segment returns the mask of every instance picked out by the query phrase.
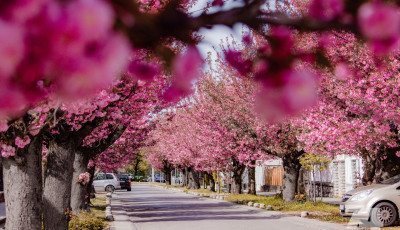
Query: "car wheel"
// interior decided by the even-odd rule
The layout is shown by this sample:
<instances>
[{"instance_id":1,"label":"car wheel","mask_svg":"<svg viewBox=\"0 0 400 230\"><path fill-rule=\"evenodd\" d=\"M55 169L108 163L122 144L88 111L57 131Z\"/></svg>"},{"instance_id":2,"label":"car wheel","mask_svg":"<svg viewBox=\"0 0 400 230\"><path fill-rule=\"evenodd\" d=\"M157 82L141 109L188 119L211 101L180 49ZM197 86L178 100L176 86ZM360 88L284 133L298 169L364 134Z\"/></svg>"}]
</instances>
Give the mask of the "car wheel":
<instances>
[{"instance_id":1,"label":"car wheel","mask_svg":"<svg viewBox=\"0 0 400 230\"><path fill-rule=\"evenodd\" d=\"M371 214L371 221L375 226L380 227L385 227L393 225L397 219L397 212L395 207L391 204L387 202L382 202L377 205L372 209Z\"/></svg>"},{"instance_id":2,"label":"car wheel","mask_svg":"<svg viewBox=\"0 0 400 230\"><path fill-rule=\"evenodd\" d=\"M105 189L108 193L109 192L113 193L115 190L114 186L110 185L107 185Z\"/></svg>"},{"instance_id":3,"label":"car wheel","mask_svg":"<svg viewBox=\"0 0 400 230\"><path fill-rule=\"evenodd\" d=\"M127 191L131 191L131 188L127 188Z\"/></svg>"}]
</instances>

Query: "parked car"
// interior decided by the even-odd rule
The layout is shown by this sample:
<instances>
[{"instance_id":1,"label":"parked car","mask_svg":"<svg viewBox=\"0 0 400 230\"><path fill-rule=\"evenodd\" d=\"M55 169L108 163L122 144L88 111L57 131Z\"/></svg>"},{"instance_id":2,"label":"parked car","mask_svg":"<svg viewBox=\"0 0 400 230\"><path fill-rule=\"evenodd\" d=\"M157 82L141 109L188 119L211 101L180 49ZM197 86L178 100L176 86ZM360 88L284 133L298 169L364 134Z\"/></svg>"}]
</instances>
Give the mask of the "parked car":
<instances>
[{"instance_id":1,"label":"parked car","mask_svg":"<svg viewBox=\"0 0 400 230\"><path fill-rule=\"evenodd\" d=\"M340 211L343 216L358 219L365 224L369 225L371 224L380 227L386 227L394 224L399 217L400 199L400 175L388 179L376 184L357 188L346 193L340 204Z\"/></svg>"},{"instance_id":2,"label":"parked car","mask_svg":"<svg viewBox=\"0 0 400 230\"><path fill-rule=\"evenodd\" d=\"M155 182L160 182L161 180L161 182L165 181L165 178L160 175L161 174L156 174L155 177Z\"/></svg>"},{"instance_id":3,"label":"parked car","mask_svg":"<svg viewBox=\"0 0 400 230\"><path fill-rule=\"evenodd\" d=\"M165 179L165 178L160 176L160 174L155 174L154 177L154 182L160 182L161 179L161 182L166 180ZM152 182L152 178L153 177L149 176L148 175L147 182ZM144 178L143 180L145 180Z\"/></svg>"},{"instance_id":4,"label":"parked car","mask_svg":"<svg viewBox=\"0 0 400 230\"><path fill-rule=\"evenodd\" d=\"M127 191L131 191L131 182L130 177L126 174L117 174L117 178L119 179L121 187L121 189L127 189Z\"/></svg>"},{"instance_id":5,"label":"parked car","mask_svg":"<svg viewBox=\"0 0 400 230\"><path fill-rule=\"evenodd\" d=\"M117 189L121 189L120 181L116 175L112 173L100 173L94 178L93 183L93 185L96 192L102 191L113 192Z\"/></svg>"}]
</instances>

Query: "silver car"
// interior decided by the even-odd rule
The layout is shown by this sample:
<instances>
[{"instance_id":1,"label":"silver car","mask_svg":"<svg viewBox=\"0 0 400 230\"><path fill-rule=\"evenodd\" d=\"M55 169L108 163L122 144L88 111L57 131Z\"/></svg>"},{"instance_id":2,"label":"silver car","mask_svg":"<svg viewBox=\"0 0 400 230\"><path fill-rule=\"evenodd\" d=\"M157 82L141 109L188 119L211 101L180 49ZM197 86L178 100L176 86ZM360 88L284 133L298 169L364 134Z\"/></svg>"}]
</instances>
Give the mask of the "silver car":
<instances>
[{"instance_id":1,"label":"silver car","mask_svg":"<svg viewBox=\"0 0 400 230\"><path fill-rule=\"evenodd\" d=\"M340 204L340 211L343 216L359 219L364 223L368 225L371 224L380 227L386 227L394 224L399 217L400 197L400 175L396 176L376 184L357 188L346 193Z\"/></svg>"},{"instance_id":2,"label":"silver car","mask_svg":"<svg viewBox=\"0 0 400 230\"><path fill-rule=\"evenodd\" d=\"M116 175L112 173L100 173L94 178L93 183L93 185L96 192L102 191L113 192L117 189L121 189L120 182Z\"/></svg>"}]
</instances>

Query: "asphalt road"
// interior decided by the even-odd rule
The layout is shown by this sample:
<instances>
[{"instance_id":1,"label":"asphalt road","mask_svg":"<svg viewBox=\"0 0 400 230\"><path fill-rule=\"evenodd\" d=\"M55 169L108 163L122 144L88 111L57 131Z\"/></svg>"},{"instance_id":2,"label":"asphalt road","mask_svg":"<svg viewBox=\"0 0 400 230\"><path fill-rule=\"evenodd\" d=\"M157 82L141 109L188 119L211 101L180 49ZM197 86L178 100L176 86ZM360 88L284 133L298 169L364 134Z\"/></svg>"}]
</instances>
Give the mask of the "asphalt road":
<instances>
[{"instance_id":1,"label":"asphalt road","mask_svg":"<svg viewBox=\"0 0 400 230\"><path fill-rule=\"evenodd\" d=\"M112 211L116 220L115 225L115 230L225 230L282 230L286 229L291 230L341 230L346 229L346 226L338 224L286 215L278 212L268 211L242 205L237 205L230 202L198 197L174 191L157 188L147 184L133 184L131 192L121 191L117 192L113 197L112 204Z\"/></svg>"}]
</instances>

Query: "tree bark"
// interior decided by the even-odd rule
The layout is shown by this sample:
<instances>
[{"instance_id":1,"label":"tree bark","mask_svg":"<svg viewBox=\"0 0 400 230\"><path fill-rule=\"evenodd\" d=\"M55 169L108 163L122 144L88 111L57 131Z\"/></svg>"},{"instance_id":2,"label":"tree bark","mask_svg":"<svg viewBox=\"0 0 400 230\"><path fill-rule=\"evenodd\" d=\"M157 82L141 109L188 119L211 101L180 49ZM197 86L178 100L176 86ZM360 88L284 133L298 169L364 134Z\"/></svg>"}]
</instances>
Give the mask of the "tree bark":
<instances>
[{"instance_id":1,"label":"tree bark","mask_svg":"<svg viewBox=\"0 0 400 230\"><path fill-rule=\"evenodd\" d=\"M165 181L166 185L171 185L171 171L172 171L170 167L165 167L164 170L165 177Z\"/></svg>"},{"instance_id":2,"label":"tree bark","mask_svg":"<svg viewBox=\"0 0 400 230\"><path fill-rule=\"evenodd\" d=\"M233 167L233 193L236 194L242 194L242 176L246 167L238 162L236 159L232 159Z\"/></svg>"},{"instance_id":3,"label":"tree bark","mask_svg":"<svg viewBox=\"0 0 400 230\"><path fill-rule=\"evenodd\" d=\"M233 182L234 182L233 185L233 193L236 194L242 194L242 174L244 173L235 173L234 171Z\"/></svg>"},{"instance_id":4,"label":"tree bark","mask_svg":"<svg viewBox=\"0 0 400 230\"><path fill-rule=\"evenodd\" d=\"M299 159L299 157L305 152L301 151L299 152L295 152L291 154L286 154L286 155L282 157L283 167L284 167L283 188L283 200L286 201L293 201L294 199L295 194L297 190L297 182L299 177L299 173L301 166Z\"/></svg>"},{"instance_id":5,"label":"tree bark","mask_svg":"<svg viewBox=\"0 0 400 230\"><path fill-rule=\"evenodd\" d=\"M375 160L370 156L366 150L363 150L362 152L363 156L364 168L365 169L364 172L362 180L363 185L366 185L373 182L375 175Z\"/></svg>"},{"instance_id":6,"label":"tree bark","mask_svg":"<svg viewBox=\"0 0 400 230\"><path fill-rule=\"evenodd\" d=\"M140 157L138 157L135 159L134 174L135 178L137 175L138 177L139 165L140 161L141 161ZM137 177L138 179L139 182L141 180Z\"/></svg>"},{"instance_id":7,"label":"tree bark","mask_svg":"<svg viewBox=\"0 0 400 230\"><path fill-rule=\"evenodd\" d=\"M364 160L364 168L365 170L362 181L364 185L374 182L377 183L394 176L400 174L400 158L396 154L400 149L399 147L393 148L385 148L383 145L378 152L378 157L374 158L370 156L373 154L365 150L362 151L362 156Z\"/></svg>"},{"instance_id":8,"label":"tree bark","mask_svg":"<svg viewBox=\"0 0 400 230\"><path fill-rule=\"evenodd\" d=\"M72 178L70 182L71 186L71 207L73 213L78 214L82 210L86 210L88 205L90 202L90 195L92 192L92 187L94 171L94 167L88 172L91 174L89 183L85 186L76 182L80 174L88 171L87 167L89 160L98 154L106 150L110 146L122 135L126 128L127 127L122 126L118 126L112 133L108 135L107 139L103 139L92 145L97 147L87 146L83 147L79 144L82 139L77 139L76 146L73 151L75 158L73 165L73 174Z\"/></svg>"},{"instance_id":9,"label":"tree bark","mask_svg":"<svg viewBox=\"0 0 400 230\"><path fill-rule=\"evenodd\" d=\"M210 186L209 190L212 192L213 192L217 191L215 189L215 181L213 177L213 174L211 173L206 175L208 175L208 177Z\"/></svg>"},{"instance_id":10,"label":"tree bark","mask_svg":"<svg viewBox=\"0 0 400 230\"><path fill-rule=\"evenodd\" d=\"M248 173L249 183L249 187L248 194L256 195L256 189L255 172L255 161L252 161L251 163L253 166L248 167Z\"/></svg>"},{"instance_id":11,"label":"tree bark","mask_svg":"<svg viewBox=\"0 0 400 230\"><path fill-rule=\"evenodd\" d=\"M4 188L7 220L6 223L5 228L9 230L17 230L21 229L38 230L42 229L42 175L42 161L41 157L42 147L42 141L41 134L39 134L32 138L31 139L31 143L24 147L23 149L19 148L16 151L16 155L15 159L11 158L3 158L3 172Z\"/></svg>"},{"instance_id":12,"label":"tree bark","mask_svg":"<svg viewBox=\"0 0 400 230\"><path fill-rule=\"evenodd\" d=\"M90 179L88 185L86 187L86 194L90 194L89 195L86 199L86 203L87 205L91 204L90 198L95 198L93 197L95 196L91 197L92 192L94 194L95 190L94 192L93 182L95 171L95 166L94 166L92 167L91 167L88 171L90 175Z\"/></svg>"},{"instance_id":13,"label":"tree bark","mask_svg":"<svg viewBox=\"0 0 400 230\"><path fill-rule=\"evenodd\" d=\"M62 140L52 140L49 144L49 151L47 161L48 162L45 176L45 184L43 196L44 208L43 213L44 229L49 230L67 230L71 212L70 201L71 203L71 185L73 173L73 164L75 156L75 146L73 138L67 138Z\"/></svg>"},{"instance_id":14,"label":"tree bark","mask_svg":"<svg viewBox=\"0 0 400 230\"><path fill-rule=\"evenodd\" d=\"M88 184L86 185L77 182L79 175L88 171L87 166L89 162L89 156L86 154L82 152L78 151L75 152L75 157L73 165L73 174L71 186L71 205L72 211L74 214L78 214L82 210L87 210L88 207L85 196L90 194L91 193L87 193L87 188Z\"/></svg>"},{"instance_id":15,"label":"tree bark","mask_svg":"<svg viewBox=\"0 0 400 230\"><path fill-rule=\"evenodd\" d=\"M182 171L183 176L182 179L183 179L182 183L182 187L188 187L188 167L185 167Z\"/></svg>"},{"instance_id":16,"label":"tree bark","mask_svg":"<svg viewBox=\"0 0 400 230\"><path fill-rule=\"evenodd\" d=\"M196 171L189 167L188 173L189 177L189 189L199 189L200 187L199 174L200 173Z\"/></svg>"}]
</instances>

